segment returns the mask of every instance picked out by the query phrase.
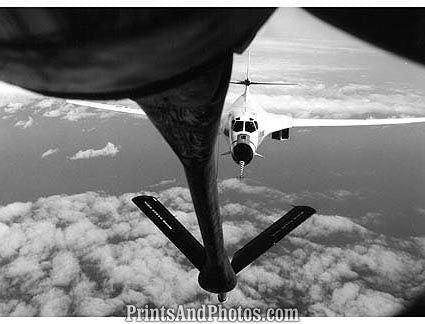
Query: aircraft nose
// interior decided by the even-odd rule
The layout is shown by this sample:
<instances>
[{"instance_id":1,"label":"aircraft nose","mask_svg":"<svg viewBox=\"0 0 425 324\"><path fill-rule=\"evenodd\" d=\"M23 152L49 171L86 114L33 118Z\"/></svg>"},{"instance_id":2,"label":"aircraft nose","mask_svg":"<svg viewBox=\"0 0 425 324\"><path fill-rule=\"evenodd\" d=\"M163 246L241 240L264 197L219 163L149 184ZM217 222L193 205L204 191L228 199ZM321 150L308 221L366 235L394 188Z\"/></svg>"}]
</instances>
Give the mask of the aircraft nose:
<instances>
[{"instance_id":1,"label":"aircraft nose","mask_svg":"<svg viewBox=\"0 0 425 324\"><path fill-rule=\"evenodd\" d=\"M245 165L249 164L253 158L254 154L254 153L252 149L249 144L243 143L237 143L233 149L232 156L233 160L237 163L240 163L241 161L245 162Z\"/></svg>"}]
</instances>

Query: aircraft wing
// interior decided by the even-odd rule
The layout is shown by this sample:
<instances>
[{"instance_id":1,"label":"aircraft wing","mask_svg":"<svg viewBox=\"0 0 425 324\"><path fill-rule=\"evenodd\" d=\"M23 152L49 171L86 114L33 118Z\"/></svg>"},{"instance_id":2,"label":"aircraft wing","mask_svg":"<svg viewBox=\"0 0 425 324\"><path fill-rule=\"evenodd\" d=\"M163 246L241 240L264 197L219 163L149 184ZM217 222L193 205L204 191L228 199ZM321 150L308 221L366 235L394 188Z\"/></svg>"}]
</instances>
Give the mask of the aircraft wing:
<instances>
[{"instance_id":1,"label":"aircraft wing","mask_svg":"<svg viewBox=\"0 0 425 324\"><path fill-rule=\"evenodd\" d=\"M270 113L266 113L259 121L264 132L263 136L285 129L299 127L326 127L349 126L362 126L385 125L409 124L416 123L425 123L425 117L409 118L397 118L375 119L315 119L293 118L289 116Z\"/></svg>"},{"instance_id":2,"label":"aircraft wing","mask_svg":"<svg viewBox=\"0 0 425 324\"><path fill-rule=\"evenodd\" d=\"M425 123L425 117L421 117L417 118L398 118L376 119L308 119L294 118L292 127L321 127L350 126L361 126L384 125L409 124L414 123Z\"/></svg>"},{"instance_id":3,"label":"aircraft wing","mask_svg":"<svg viewBox=\"0 0 425 324\"><path fill-rule=\"evenodd\" d=\"M143 110L139 109L133 109L122 106L107 104L90 101L80 100L66 100L66 102L72 104L76 105L83 106L100 109L125 113L135 114L147 116Z\"/></svg>"},{"instance_id":4,"label":"aircraft wing","mask_svg":"<svg viewBox=\"0 0 425 324\"><path fill-rule=\"evenodd\" d=\"M270 113L266 113L261 115L260 114L258 121L260 128L265 131L264 132L263 136L266 136L271 133L282 130L283 129L292 128L293 126L293 118L289 116L285 115Z\"/></svg>"}]
</instances>

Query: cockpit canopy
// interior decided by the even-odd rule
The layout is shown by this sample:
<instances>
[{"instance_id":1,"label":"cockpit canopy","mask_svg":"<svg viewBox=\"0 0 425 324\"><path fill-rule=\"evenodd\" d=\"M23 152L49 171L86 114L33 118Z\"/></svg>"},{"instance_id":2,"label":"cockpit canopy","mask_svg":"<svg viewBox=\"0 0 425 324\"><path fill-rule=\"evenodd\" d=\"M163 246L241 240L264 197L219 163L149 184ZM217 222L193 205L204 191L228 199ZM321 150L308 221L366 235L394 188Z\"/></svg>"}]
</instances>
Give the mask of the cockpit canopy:
<instances>
[{"instance_id":1,"label":"cockpit canopy","mask_svg":"<svg viewBox=\"0 0 425 324\"><path fill-rule=\"evenodd\" d=\"M244 127L244 122L242 121L234 121L233 126L233 131L238 132L243 131Z\"/></svg>"},{"instance_id":2,"label":"cockpit canopy","mask_svg":"<svg viewBox=\"0 0 425 324\"><path fill-rule=\"evenodd\" d=\"M249 118L249 121L244 121L240 120L240 117L236 117L238 118L232 120L232 130L235 132L240 132L245 130L247 132L251 133L256 131L257 129L258 131L258 122L253 119L254 118Z\"/></svg>"}]
</instances>

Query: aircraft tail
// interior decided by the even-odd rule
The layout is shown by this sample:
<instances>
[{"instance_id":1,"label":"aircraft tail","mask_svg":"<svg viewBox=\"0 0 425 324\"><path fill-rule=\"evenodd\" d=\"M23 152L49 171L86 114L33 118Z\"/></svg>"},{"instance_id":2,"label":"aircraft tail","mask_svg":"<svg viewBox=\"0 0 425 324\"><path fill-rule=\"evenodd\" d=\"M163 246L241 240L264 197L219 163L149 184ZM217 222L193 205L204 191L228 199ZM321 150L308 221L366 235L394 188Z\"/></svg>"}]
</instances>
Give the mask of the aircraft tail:
<instances>
[{"instance_id":1,"label":"aircraft tail","mask_svg":"<svg viewBox=\"0 0 425 324\"><path fill-rule=\"evenodd\" d=\"M298 85L296 86L300 85L296 83L280 82L269 82L251 81L250 78L250 66L251 54L251 50L249 47L248 54L247 64L246 71L246 76L245 80L230 80L229 83L232 84L244 85L246 87L245 91L247 91L247 88L251 85L272 85L289 86L293 86Z\"/></svg>"},{"instance_id":2,"label":"aircraft tail","mask_svg":"<svg viewBox=\"0 0 425 324\"><path fill-rule=\"evenodd\" d=\"M246 79L248 80L250 79L249 76L250 58L251 60L251 46L248 50L248 58L246 70Z\"/></svg>"},{"instance_id":3,"label":"aircraft tail","mask_svg":"<svg viewBox=\"0 0 425 324\"><path fill-rule=\"evenodd\" d=\"M235 84L248 86L253 85L271 85L290 86L299 86L299 84L297 83L278 82L268 82L252 81L248 79L244 80L232 80L228 82L231 84Z\"/></svg>"}]
</instances>

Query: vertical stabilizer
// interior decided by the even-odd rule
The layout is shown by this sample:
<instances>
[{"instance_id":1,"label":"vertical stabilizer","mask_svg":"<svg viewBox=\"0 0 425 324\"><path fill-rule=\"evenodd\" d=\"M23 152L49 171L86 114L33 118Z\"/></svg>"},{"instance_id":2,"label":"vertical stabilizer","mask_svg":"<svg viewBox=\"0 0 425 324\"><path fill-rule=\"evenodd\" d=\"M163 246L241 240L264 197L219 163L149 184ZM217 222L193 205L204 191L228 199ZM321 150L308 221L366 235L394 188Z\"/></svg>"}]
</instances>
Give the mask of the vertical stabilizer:
<instances>
[{"instance_id":1,"label":"vertical stabilizer","mask_svg":"<svg viewBox=\"0 0 425 324\"><path fill-rule=\"evenodd\" d=\"M251 84L250 79L250 62L251 52L251 48L248 48L248 54L246 70L246 77L243 83L245 85L245 89L244 94L245 100L246 100L249 94L249 85Z\"/></svg>"},{"instance_id":2,"label":"vertical stabilizer","mask_svg":"<svg viewBox=\"0 0 425 324\"><path fill-rule=\"evenodd\" d=\"M251 81L250 78L250 68L251 52L251 48L248 48L248 56L246 70L246 76L245 80L230 80L229 83L233 84L244 85L245 87L245 91L244 95L248 93L248 87L251 85L272 85L293 86L299 86L299 84L295 83L291 83L279 81L275 82Z\"/></svg>"},{"instance_id":3,"label":"vertical stabilizer","mask_svg":"<svg viewBox=\"0 0 425 324\"><path fill-rule=\"evenodd\" d=\"M246 70L246 80L250 80L249 78L249 74L250 60L251 52L251 48L249 48L248 51L248 58Z\"/></svg>"}]
</instances>

